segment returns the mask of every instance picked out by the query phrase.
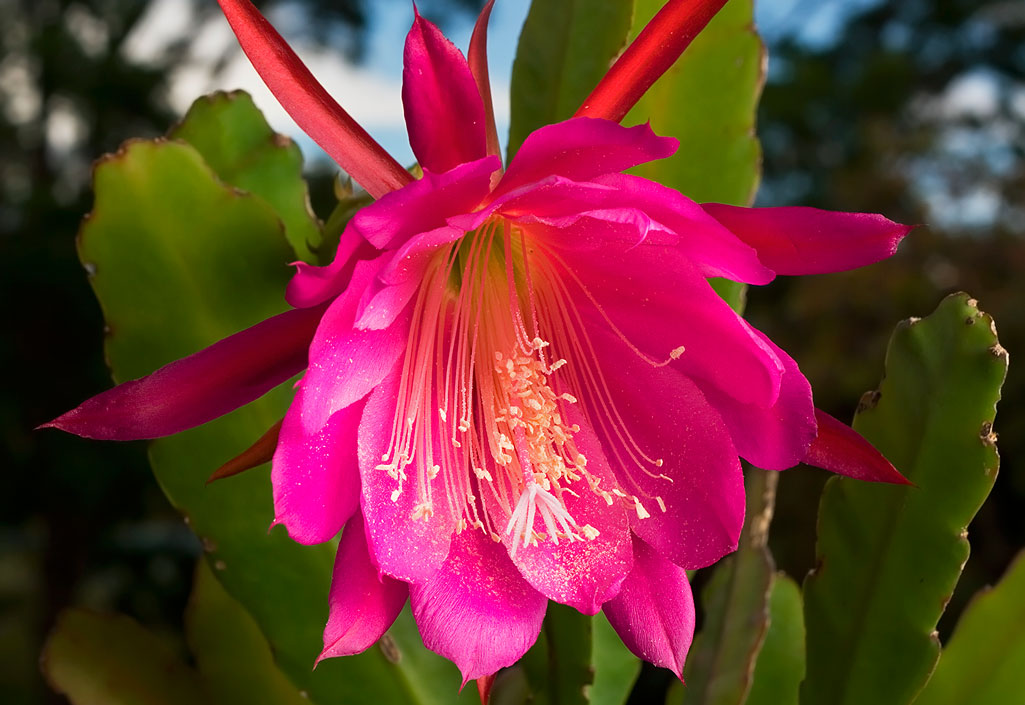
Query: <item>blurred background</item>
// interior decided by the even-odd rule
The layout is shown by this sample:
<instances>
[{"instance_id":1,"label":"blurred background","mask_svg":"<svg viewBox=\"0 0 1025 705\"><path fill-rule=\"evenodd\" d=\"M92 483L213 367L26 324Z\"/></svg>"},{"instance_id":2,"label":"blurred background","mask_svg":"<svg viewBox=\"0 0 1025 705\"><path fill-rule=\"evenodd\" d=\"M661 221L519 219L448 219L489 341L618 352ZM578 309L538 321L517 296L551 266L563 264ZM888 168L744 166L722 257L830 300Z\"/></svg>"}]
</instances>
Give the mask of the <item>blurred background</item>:
<instances>
[{"instance_id":1,"label":"blurred background","mask_svg":"<svg viewBox=\"0 0 1025 705\"><path fill-rule=\"evenodd\" d=\"M4 485L0 495L0 703L62 702L46 690L37 665L39 650L58 611L71 604L127 613L157 631L177 635L200 546L163 497L148 469L144 444L99 443L32 429L111 385L102 356L103 320L73 247L79 222L90 207L90 163L129 137L159 137L204 91L241 88L251 91L275 128L297 139L305 152L316 212L323 218L331 211L333 166L286 118L249 69L212 0L0 0L0 299L4 307L0 355L0 434ZM887 338L900 318L930 313L947 292L968 290L993 317L1012 362L997 420L1003 466L994 491L970 529L972 556L940 631L944 637L974 590L997 580L1025 538L1025 371L1015 362L1025 340L1025 129L1025 4L1018 0L771 0L755 10L771 57L758 123L766 160L758 205L807 205L840 210L880 212L898 221L922 224L888 262L853 273L779 280L749 293L749 318L796 358L816 389L817 405L849 421L860 396L880 381ZM408 0L289 0L259 3L334 95L404 164L413 161L404 137L399 100L401 40L413 16ZM826 473L800 468L783 474L771 544L780 567L800 580L813 563L815 503ZM492 21L490 50L500 134L508 128L508 75L527 0L500 0ZM465 48L480 0L420 0L419 9Z\"/></svg>"}]
</instances>

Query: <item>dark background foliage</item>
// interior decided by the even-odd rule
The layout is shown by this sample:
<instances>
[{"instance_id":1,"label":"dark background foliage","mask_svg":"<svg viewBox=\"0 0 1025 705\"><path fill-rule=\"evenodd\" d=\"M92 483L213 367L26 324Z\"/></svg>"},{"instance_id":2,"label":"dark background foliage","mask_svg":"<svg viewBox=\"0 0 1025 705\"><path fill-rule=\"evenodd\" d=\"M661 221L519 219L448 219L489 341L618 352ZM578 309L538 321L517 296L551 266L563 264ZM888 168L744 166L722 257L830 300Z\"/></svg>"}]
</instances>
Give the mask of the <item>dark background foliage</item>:
<instances>
[{"instance_id":1,"label":"dark background foliage","mask_svg":"<svg viewBox=\"0 0 1025 705\"><path fill-rule=\"evenodd\" d=\"M192 37L184 36L145 64L128 61L123 46L147 9L147 0L0 0L0 299L4 306L0 355L0 425L4 487L0 495L0 701L7 703L59 702L38 676L37 655L57 612L72 603L125 612L161 632L177 633L199 546L147 471L144 444L95 443L33 428L110 385L102 357L103 319L73 250L79 219L90 209L89 163L130 137L156 137L178 118L166 100L169 76ZM861 394L878 384L887 339L898 319L930 312L949 291L967 290L996 318L1002 343L1014 355L1025 347L1025 288L1018 285L1025 263L1025 10L1018 0L906 0L887 2L798 0L773 25L764 27L772 59L758 123L766 158L760 205L800 205L884 213L898 221L922 223L891 261L854 273L781 280L749 294L749 317L796 358L814 385L819 406L848 421ZM971 528L972 557L941 630L944 635L972 591L997 579L1025 537L1025 372L1012 363L998 420L1003 467L993 494ZM771 546L781 567L800 579L813 562L814 504L825 474L799 468L783 475ZM367 0L299 0L311 35L360 61L374 4ZM475 0L423 0L420 11L442 22L480 6ZM332 173L311 173L315 205L322 217L328 213ZM810 38L808 28L829 8L840 11L835 30ZM199 18L217 11L213 2L182 0Z\"/></svg>"}]
</instances>

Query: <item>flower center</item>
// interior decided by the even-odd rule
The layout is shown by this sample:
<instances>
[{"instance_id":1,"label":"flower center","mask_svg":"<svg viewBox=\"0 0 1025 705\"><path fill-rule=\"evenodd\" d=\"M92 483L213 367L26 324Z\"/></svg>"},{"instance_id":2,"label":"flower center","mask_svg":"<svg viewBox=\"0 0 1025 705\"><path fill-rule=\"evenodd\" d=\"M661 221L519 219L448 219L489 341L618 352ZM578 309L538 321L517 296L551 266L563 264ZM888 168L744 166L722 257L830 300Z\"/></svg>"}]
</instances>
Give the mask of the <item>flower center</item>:
<instances>
[{"instance_id":1,"label":"flower center","mask_svg":"<svg viewBox=\"0 0 1025 705\"><path fill-rule=\"evenodd\" d=\"M418 493L412 517L427 520L437 511L450 511L459 529L481 529L497 540L508 537L511 553L542 540L553 542L588 540L600 535L595 527L577 522L567 504L582 491L594 492L608 503L623 502L644 519L648 514L637 495L623 491L612 478L604 480L587 470L588 459L574 441L581 426L568 420L571 416L615 434L623 441L610 459L648 472L662 463L645 455L628 433L608 391L567 286L548 255L503 220L494 219L436 255L417 294L399 388L391 440L378 468L396 479L393 502L408 490Z\"/></svg>"}]
</instances>

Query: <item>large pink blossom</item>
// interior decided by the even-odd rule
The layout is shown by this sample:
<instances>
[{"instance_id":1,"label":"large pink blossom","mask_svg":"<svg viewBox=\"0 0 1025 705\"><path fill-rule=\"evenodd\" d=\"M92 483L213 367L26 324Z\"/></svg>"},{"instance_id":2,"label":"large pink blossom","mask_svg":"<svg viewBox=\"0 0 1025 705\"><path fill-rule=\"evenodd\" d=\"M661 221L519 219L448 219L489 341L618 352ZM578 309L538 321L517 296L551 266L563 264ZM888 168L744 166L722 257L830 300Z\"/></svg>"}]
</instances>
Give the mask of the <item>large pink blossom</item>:
<instances>
[{"instance_id":1,"label":"large pink blossom","mask_svg":"<svg viewBox=\"0 0 1025 705\"><path fill-rule=\"evenodd\" d=\"M377 200L356 214L342 235L335 261L325 268L301 264L285 295L295 309L88 401L51 424L84 436L123 439L165 435L203 422L251 400L306 367L279 434L271 468L276 519L298 543L315 544L340 536L322 658L362 652L383 634L408 599L426 645L456 663L466 680L485 677L514 662L536 641L549 599L591 614L603 610L628 647L642 658L681 673L695 619L685 569L702 568L735 550L745 513L740 456L761 468L779 471L803 461L861 479L900 482L902 477L855 432L814 408L809 384L792 358L728 307L709 286L709 276L763 285L775 276L832 272L865 265L891 255L908 229L877 215L695 203L679 193L623 171L675 153L677 140L616 123L667 63L662 49L645 74L642 61L659 39L642 39L610 75L630 77L622 91L604 82L576 117L531 133L505 169L498 155L484 53L488 5L478 23L467 59L431 24L418 15L406 40L403 97L410 141L424 175L415 181L379 148L325 92L247 0L220 1L253 65L296 118ZM681 2L672 2L656 22L686 24Z\"/></svg>"}]
</instances>

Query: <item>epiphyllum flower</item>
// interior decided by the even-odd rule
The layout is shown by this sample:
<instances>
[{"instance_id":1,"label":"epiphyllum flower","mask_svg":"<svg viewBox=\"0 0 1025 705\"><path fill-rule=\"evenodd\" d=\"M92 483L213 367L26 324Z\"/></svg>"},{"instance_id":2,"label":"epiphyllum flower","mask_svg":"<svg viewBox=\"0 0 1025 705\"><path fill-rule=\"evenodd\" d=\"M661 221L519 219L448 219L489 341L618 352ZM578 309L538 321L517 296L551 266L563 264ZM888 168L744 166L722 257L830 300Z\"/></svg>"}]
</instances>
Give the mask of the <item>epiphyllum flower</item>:
<instances>
[{"instance_id":1,"label":"epiphyllum flower","mask_svg":"<svg viewBox=\"0 0 1025 705\"><path fill-rule=\"evenodd\" d=\"M764 285L777 274L807 274L852 268L890 256L908 229L877 215L831 213L805 208L750 209L694 203L675 191L622 171L675 152L676 140L615 122L686 44L721 3L670 2L580 110L584 115L536 130L504 171L498 153L484 55L488 5L472 38L468 60L419 15L406 40L403 97L410 140L425 175L415 182L336 105L247 0L219 0L245 51L286 108L378 200L354 216L329 267L301 265L285 296L295 309L89 401L51 424L85 436L122 439L162 435L196 425L252 399L308 365L277 438L272 474L276 519L297 542L329 541L342 529L322 658L355 653L377 641L408 598L426 645L457 663L466 680L487 676L517 660L536 639L550 598L591 615L601 609L636 654L680 674L693 629L693 607L684 569L705 567L735 549L743 521L744 495L738 455L765 469L783 469L804 461L862 479L901 482L901 476L855 432L813 408L810 385L791 358L729 308L709 287L708 276Z\"/></svg>"}]
</instances>

